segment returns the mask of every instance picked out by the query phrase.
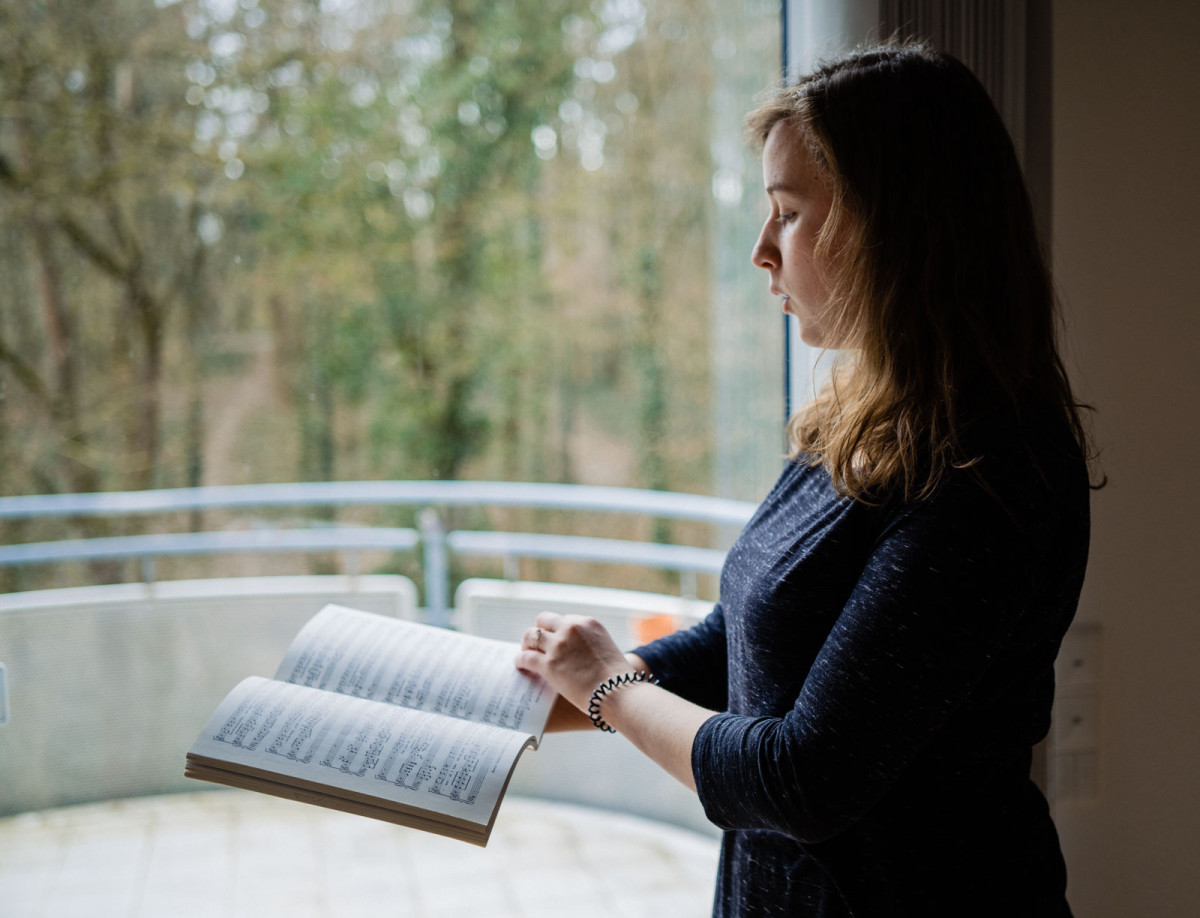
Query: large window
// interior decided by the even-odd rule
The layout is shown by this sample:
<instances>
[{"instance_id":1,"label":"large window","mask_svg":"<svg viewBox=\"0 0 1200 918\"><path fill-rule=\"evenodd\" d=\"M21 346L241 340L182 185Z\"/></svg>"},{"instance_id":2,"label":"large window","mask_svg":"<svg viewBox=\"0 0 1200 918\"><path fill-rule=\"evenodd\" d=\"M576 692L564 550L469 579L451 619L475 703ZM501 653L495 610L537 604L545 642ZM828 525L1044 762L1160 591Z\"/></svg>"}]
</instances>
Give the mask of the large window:
<instances>
[{"instance_id":1,"label":"large window","mask_svg":"<svg viewBox=\"0 0 1200 918\"><path fill-rule=\"evenodd\" d=\"M747 498L760 497L780 467L783 402L781 320L748 258L761 214L759 166L739 136L742 114L779 71L780 6L771 0L700 4L679 0L216 0L9 0L0 12L0 488L8 495L308 480L493 479L612 484Z\"/></svg>"}]
</instances>

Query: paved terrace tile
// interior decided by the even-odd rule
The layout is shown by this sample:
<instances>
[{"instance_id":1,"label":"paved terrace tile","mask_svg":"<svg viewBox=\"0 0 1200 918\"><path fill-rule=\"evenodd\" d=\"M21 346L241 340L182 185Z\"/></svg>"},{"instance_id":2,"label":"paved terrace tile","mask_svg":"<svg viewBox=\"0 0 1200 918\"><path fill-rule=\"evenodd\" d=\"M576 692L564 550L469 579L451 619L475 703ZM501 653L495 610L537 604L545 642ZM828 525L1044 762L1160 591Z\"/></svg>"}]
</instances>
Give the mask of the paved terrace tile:
<instances>
[{"instance_id":1,"label":"paved terrace tile","mask_svg":"<svg viewBox=\"0 0 1200 918\"><path fill-rule=\"evenodd\" d=\"M581 807L510 796L503 803L487 849L375 821L241 791L216 790L124 800L24 814L0 820L0 918L344 918L640 918L702 918L710 913L717 857L716 840L663 824Z\"/></svg>"}]
</instances>

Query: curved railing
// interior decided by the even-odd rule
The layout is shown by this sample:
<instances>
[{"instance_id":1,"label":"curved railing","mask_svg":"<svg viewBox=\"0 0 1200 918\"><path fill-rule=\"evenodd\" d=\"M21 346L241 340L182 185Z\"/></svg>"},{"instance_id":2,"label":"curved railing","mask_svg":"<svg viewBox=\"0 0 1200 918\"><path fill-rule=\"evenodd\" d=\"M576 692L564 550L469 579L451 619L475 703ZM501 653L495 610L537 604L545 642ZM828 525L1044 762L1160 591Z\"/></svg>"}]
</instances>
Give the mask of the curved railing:
<instances>
[{"instance_id":1,"label":"curved railing","mask_svg":"<svg viewBox=\"0 0 1200 918\"><path fill-rule=\"evenodd\" d=\"M451 623L449 561L455 557L494 557L505 561L505 587L553 586L520 584L515 561L526 558L569 559L679 571L681 594L690 596L688 577L718 571L725 552L715 547L532 532L462 530L444 527L454 506L504 506L623 515L711 524L711 545L722 544L751 515L752 504L718 498L621 488L494 482L357 482L230 487L0 498L0 521L145 516L140 534L0 545L0 565L28 565L108 558L141 559L143 582L0 595L0 657L7 656L12 717L0 730L0 772L20 776L0 787L0 815L87 801L185 790L180 762L199 725L232 684L249 673L269 674L295 631L320 603L343 602L393 615L400 606L436 624ZM526 764L525 789L532 794L647 814L695 829L705 825L693 797L685 808L671 793L675 786L628 749L606 751L609 771L580 785L577 776L605 737L588 734L564 737ZM406 577L338 576L154 581L155 558L217 553L338 551L351 569L357 551L419 551L424 569L424 610L419 610L413 582ZM252 515L255 529L241 529L243 514L218 514L229 526L219 531L180 531L192 524L187 511L250 511L261 508L336 506L357 517L356 508L390 505L417 508L415 528L335 524L318 518L288 526L268 513ZM491 602L484 631L507 622ZM178 531L153 532L170 524L174 513ZM217 512L203 519L216 529Z\"/></svg>"},{"instance_id":2,"label":"curved railing","mask_svg":"<svg viewBox=\"0 0 1200 918\"><path fill-rule=\"evenodd\" d=\"M247 485L120 492L0 497L0 519L131 516L195 511L293 507L406 506L422 508L417 528L348 526L317 522L305 528L259 527L252 531L176 532L0 545L0 565L26 565L97 559L139 559L143 581L154 581L154 559L166 556L251 552L341 552L348 573L357 573L357 553L366 550L423 551L426 612L431 622L444 624L448 606L450 558L454 555L501 558L508 573L521 558L562 559L645 566L679 572L683 595L694 595L696 574L719 572L725 552L708 547L541 533L445 530L440 509L457 506L500 506L595 512L692 521L723 527L741 527L753 511L754 504L725 498L628 488L540 483L469 481L367 481Z\"/></svg>"},{"instance_id":3,"label":"curved railing","mask_svg":"<svg viewBox=\"0 0 1200 918\"><path fill-rule=\"evenodd\" d=\"M343 505L490 505L585 510L644 515L741 525L753 509L752 503L717 497L619 487L520 482L468 481L360 481L241 485L147 490L134 492L108 492L0 497L0 519L58 516L123 515L220 508Z\"/></svg>"}]
</instances>

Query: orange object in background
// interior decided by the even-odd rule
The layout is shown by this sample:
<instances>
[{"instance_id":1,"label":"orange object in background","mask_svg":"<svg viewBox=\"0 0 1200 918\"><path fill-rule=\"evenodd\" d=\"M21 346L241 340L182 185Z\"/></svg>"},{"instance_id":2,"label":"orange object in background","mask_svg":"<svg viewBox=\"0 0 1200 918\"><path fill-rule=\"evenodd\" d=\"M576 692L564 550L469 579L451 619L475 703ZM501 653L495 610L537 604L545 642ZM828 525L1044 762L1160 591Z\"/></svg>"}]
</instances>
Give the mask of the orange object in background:
<instances>
[{"instance_id":1,"label":"orange object in background","mask_svg":"<svg viewBox=\"0 0 1200 918\"><path fill-rule=\"evenodd\" d=\"M634 630L639 644L645 644L676 631L677 627L675 616L668 614L658 614L637 619L634 623Z\"/></svg>"}]
</instances>

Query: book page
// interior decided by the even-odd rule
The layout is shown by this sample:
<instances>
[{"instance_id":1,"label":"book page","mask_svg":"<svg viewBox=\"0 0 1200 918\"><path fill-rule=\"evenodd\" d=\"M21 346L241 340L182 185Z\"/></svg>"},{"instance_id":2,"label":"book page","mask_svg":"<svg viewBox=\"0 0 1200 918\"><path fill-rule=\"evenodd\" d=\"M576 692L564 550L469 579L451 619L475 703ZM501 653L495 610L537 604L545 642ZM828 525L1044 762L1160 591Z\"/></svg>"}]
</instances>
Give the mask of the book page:
<instances>
[{"instance_id":1,"label":"book page","mask_svg":"<svg viewBox=\"0 0 1200 918\"><path fill-rule=\"evenodd\" d=\"M420 711L381 705L334 693L251 676L237 685L215 712L188 754L300 780L306 787L325 786L438 813L482 826L488 824L501 796L515 760L533 736L462 720L450 720Z\"/></svg>"},{"instance_id":2,"label":"book page","mask_svg":"<svg viewBox=\"0 0 1200 918\"><path fill-rule=\"evenodd\" d=\"M519 646L330 604L307 623L290 646L274 678L337 693L532 733L539 741L556 694L543 680L517 671L513 662Z\"/></svg>"}]
</instances>

